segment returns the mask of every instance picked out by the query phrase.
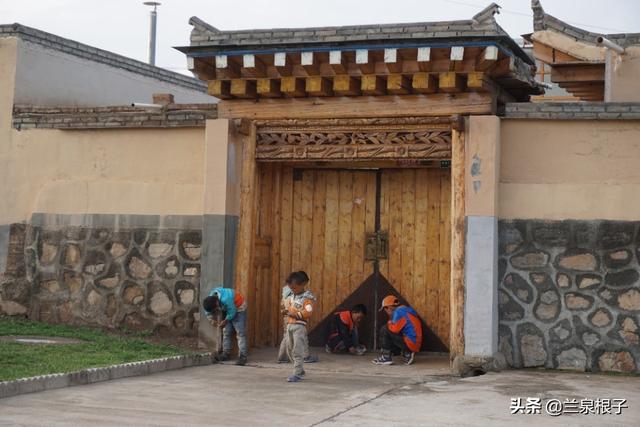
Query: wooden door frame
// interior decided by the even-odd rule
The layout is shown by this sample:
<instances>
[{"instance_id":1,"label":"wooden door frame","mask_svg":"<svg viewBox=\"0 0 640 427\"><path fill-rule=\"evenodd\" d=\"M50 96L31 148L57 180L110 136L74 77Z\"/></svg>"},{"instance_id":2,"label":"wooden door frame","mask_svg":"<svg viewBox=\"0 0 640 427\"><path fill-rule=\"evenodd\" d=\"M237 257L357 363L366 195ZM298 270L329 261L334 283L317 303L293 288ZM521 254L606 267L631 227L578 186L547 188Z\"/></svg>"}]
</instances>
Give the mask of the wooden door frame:
<instances>
[{"instance_id":1,"label":"wooden door frame","mask_svg":"<svg viewBox=\"0 0 640 427\"><path fill-rule=\"evenodd\" d=\"M452 184L451 211L451 257L450 310L450 359L464 355L464 275L465 195L465 136L464 121L458 116L443 117L408 117L341 119L288 119L256 120L242 119L240 128L243 139L242 162L240 193L240 215L234 284L235 289L247 297L250 307L255 303L255 287L254 266L257 211L256 207L259 195L257 166L258 148L258 135L281 132L298 133L296 138L307 138L311 135L320 135L320 145L330 147L332 138L341 141L339 133L352 132L354 128L386 133L400 129L406 129L415 133L435 125L447 124L451 132L450 152ZM309 156L309 150L297 153L284 138L280 143L288 148L279 151L280 157L262 161L299 161L301 165L321 159L344 162L345 168L360 160L443 159L442 150L423 150L424 158L416 151L390 150L382 150L380 156L359 156L341 146L338 151L324 150L329 154L318 157ZM399 144L404 146L406 138ZM248 316L253 316L251 308ZM252 266L247 269L240 266Z\"/></svg>"}]
</instances>

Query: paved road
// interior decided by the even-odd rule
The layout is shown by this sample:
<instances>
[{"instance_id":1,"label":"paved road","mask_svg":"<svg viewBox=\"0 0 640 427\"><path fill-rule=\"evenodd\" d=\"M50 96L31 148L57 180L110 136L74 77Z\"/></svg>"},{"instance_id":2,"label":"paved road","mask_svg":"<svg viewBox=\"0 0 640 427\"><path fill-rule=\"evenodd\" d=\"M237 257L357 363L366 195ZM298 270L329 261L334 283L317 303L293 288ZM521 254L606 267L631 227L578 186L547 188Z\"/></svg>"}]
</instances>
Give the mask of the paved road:
<instances>
[{"instance_id":1,"label":"paved road","mask_svg":"<svg viewBox=\"0 0 640 427\"><path fill-rule=\"evenodd\" d=\"M58 426L149 425L157 426L196 425L252 426L293 425L298 426L333 425L391 426L424 425L478 426L549 425L576 426L581 425L640 426L640 378L530 371L511 371L465 379L453 378L443 373L441 362L422 362L412 367L396 366L370 369L364 360L348 364L337 370L336 359L307 367L308 379L301 383L291 384L284 382L290 367L271 363L260 363L245 367L217 365L179 370L147 376L18 396L0 400L0 425ZM556 418L545 415L509 415L510 397L568 398L626 398L629 406L621 415L564 415Z\"/></svg>"}]
</instances>

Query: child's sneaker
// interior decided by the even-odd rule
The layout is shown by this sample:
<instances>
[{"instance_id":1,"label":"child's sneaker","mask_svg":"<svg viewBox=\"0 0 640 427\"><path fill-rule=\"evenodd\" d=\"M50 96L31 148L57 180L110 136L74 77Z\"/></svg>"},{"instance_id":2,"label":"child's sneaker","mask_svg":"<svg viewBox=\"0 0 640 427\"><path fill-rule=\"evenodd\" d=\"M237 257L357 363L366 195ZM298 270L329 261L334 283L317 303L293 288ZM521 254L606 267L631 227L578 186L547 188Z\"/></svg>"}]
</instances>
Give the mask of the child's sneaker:
<instances>
[{"instance_id":1,"label":"child's sneaker","mask_svg":"<svg viewBox=\"0 0 640 427\"><path fill-rule=\"evenodd\" d=\"M235 364L238 366L245 366L247 362L247 356L243 355L240 355L238 359Z\"/></svg>"},{"instance_id":2,"label":"child's sneaker","mask_svg":"<svg viewBox=\"0 0 640 427\"><path fill-rule=\"evenodd\" d=\"M329 354L333 353L332 352L332 351L331 347L327 344L325 346L325 352Z\"/></svg>"},{"instance_id":3,"label":"child's sneaker","mask_svg":"<svg viewBox=\"0 0 640 427\"><path fill-rule=\"evenodd\" d=\"M292 375L287 378L287 382L298 382L302 380L302 377L301 377L297 375Z\"/></svg>"},{"instance_id":4,"label":"child's sneaker","mask_svg":"<svg viewBox=\"0 0 640 427\"><path fill-rule=\"evenodd\" d=\"M403 356L403 361L405 365L410 365L414 363L414 361L415 353L411 352L404 352L402 356Z\"/></svg>"},{"instance_id":5,"label":"child's sneaker","mask_svg":"<svg viewBox=\"0 0 640 427\"><path fill-rule=\"evenodd\" d=\"M378 357L372 361L373 364L380 365L392 365L393 361L390 355L384 354L383 354Z\"/></svg>"},{"instance_id":6,"label":"child's sneaker","mask_svg":"<svg viewBox=\"0 0 640 427\"><path fill-rule=\"evenodd\" d=\"M319 359L317 355L310 355L306 357L303 360L304 363L315 363L319 361Z\"/></svg>"}]
</instances>

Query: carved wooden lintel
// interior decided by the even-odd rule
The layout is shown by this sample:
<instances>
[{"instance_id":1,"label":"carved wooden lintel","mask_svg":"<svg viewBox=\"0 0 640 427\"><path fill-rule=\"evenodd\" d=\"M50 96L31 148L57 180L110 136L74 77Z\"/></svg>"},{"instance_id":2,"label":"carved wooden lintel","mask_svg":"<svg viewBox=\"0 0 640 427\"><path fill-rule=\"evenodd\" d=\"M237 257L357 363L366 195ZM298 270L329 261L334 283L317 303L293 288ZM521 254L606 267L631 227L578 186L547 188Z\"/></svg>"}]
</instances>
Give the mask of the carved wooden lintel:
<instances>
[{"instance_id":1,"label":"carved wooden lintel","mask_svg":"<svg viewBox=\"0 0 640 427\"><path fill-rule=\"evenodd\" d=\"M451 155L451 118L401 118L306 120L286 120L259 122L256 138L256 160L261 161L285 161L382 160L425 159L449 159Z\"/></svg>"}]
</instances>

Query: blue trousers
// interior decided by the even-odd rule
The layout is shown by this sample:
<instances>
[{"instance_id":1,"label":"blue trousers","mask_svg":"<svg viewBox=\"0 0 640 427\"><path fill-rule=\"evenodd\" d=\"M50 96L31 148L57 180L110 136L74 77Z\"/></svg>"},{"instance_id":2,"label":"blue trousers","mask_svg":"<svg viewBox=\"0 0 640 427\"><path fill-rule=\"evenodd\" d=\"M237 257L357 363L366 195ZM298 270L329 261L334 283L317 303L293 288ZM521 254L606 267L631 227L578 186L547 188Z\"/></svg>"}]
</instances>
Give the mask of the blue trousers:
<instances>
[{"instance_id":1,"label":"blue trousers","mask_svg":"<svg viewBox=\"0 0 640 427\"><path fill-rule=\"evenodd\" d=\"M238 311L235 317L230 322L229 320L223 330L223 353L229 354L231 352L232 344L232 335L235 330L240 356L247 356L247 342L245 332L247 315L246 310Z\"/></svg>"}]
</instances>

